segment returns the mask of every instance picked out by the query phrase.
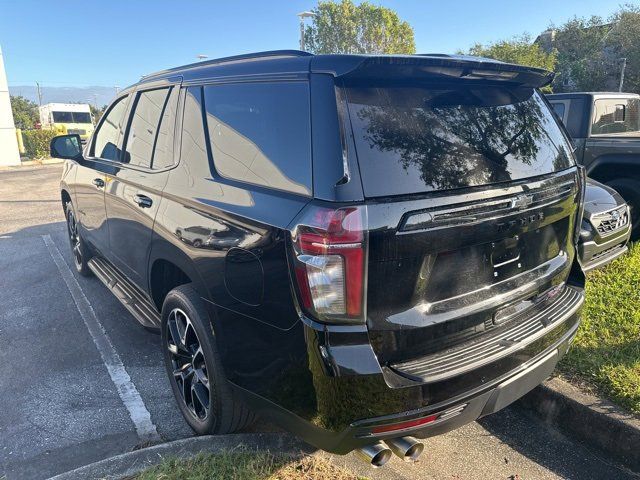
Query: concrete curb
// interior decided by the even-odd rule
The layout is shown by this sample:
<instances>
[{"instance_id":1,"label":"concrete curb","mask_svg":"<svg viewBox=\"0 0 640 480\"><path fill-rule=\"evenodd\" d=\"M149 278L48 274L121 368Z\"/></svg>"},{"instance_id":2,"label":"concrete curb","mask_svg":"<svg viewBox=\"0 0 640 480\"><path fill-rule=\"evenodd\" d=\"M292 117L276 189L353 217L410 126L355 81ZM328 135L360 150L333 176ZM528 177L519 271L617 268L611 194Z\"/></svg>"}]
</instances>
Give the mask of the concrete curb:
<instances>
[{"instance_id":1,"label":"concrete curb","mask_svg":"<svg viewBox=\"0 0 640 480\"><path fill-rule=\"evenodd\" d=\"M603 399L587 394L570 384L558 378L554 378L545 382L524 397L520 403L534 411L546 422L599 450L628 467L633 471L640 471L640 419L633 415L622 411L615 405Z\"/></svg>"},{"instance_id":2,"label":"concrete curb","mask_svg":"<svg viewBox=\"0 0 640 480\"><path fill-rule=\"evenodd\" d=\"M6 171L17 170L24 167L35 167L51 165L60 164L64 162L64 160L55 158L46 158L48 159L32 160L23 160L20 164L16 165L4 165L0 166L0 171Z\"/></svg>"},{"instance_id":3,"label":"concrete curb","mask_svg":"<svg viewBox=\"0 0 640 480\"><path fill-rule=\"evenodd\" d=\"M26 160L21 162L21 166L32 166L49 165L63 163L64 161L63 159L53 158L45 158L47 159L30 160Z\"/></svg>"},{"instance_id":4,"label":"concrete curb","mask_svg":"<svg viewBox=\"0 0 640 480\"><path fill-rule=\"evenodd\" d=\"M120 479L134 475L160 462L167 457L175 457L184 458L193 456L201 452L211 453L243 447L250 449L268 450L280 453L288 453L309 452L309 446L292 436L280 433L251 433L249 434L237 434L193 437L157 445L118 455L50 478L50 480Z\"/></svg>"}]
</instances>

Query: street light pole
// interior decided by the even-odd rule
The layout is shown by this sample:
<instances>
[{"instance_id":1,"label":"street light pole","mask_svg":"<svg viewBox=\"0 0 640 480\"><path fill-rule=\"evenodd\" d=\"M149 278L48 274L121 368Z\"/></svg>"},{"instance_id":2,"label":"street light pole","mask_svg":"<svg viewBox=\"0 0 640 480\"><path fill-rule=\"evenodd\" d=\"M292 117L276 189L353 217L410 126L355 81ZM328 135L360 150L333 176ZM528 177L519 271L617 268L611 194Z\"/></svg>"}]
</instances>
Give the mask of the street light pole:
<instances>
[{"instance_id":1,"label":"street light pole","mask_svg":"<svg viewBox=\"0 0 640 480\"><path fill-rule=\"evenodd\" d=\"M623 92L623 87L625 71L626 69L627 59L628 58L624 57L619 60L622 60L622 64L620 78L619 88L619 92Z\"/></svg>"},{"instance_id":2,"label":"street light pole","mask_svg":"<svg viewBox=\"0 0 640 480\"><path fill-rule=\"evenodd\" d=\"M300 33L299 46L300 50L304 51L305 49L304 30L304 19L307 18L315 16L315 13L314 13L310 11L303 11L305 12L298 13L297 16L299 17L300 21Z\"/></svg>"}]
</instances>

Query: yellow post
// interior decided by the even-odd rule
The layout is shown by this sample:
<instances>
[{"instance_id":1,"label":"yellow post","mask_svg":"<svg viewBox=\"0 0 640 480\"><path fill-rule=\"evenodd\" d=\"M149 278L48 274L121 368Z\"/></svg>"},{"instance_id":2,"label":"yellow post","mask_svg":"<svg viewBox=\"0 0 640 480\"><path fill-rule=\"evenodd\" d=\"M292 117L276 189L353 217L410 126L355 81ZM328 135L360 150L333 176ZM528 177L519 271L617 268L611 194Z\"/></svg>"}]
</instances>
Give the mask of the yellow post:
<instances>
[{"instance_id":1,"label":"yellow post","mask_svg":"<svg viewBox=\"0 0 640 480\"><path fill-rule=\"evenodd\" d=\"M18 148L18 150L21 155L25 154L25 150L22 133L21 129L15 129L16 133Z\"/></svg>"}]
</instances>

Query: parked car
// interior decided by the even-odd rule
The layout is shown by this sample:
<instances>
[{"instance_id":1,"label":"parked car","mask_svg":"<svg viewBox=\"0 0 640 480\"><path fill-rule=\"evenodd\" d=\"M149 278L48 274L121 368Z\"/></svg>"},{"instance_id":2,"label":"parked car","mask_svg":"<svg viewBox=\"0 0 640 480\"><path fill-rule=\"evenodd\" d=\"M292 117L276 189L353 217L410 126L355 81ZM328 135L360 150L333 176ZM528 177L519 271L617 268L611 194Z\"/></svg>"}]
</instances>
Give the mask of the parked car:
<instances>
[{"instance_id":1,"label":"parked car","mask_svg":"<svg viewBox=\"0 0 640 480\"><path fill-rule=\"evenodd\" d=\"M578 258L584 272L602 267L627 252L627 245L631 232L630 212L628 206L618 192L592 179L587 179L584 207L584 211L578 246Z\"/></svg>"},{"instance_id":2,"label":"parked car","mask_svg":"<svg viewBox=\"0 0 640 480\"><path fill-rule=\"evenodd\" d=\"M582 93L547 94L549 101L563 122L574 142L576 156L579 163L585 166L588 176L618 191L630 207L632 227L631 239L640 239L640 95L625 93Z\"/></svg>"},{"instance_id":3,"label":"parked car","mask_svg":"<svg viewBox=\"0 0 640 480\"><path fill-rule=\"evenodd\" d=\"M51 144L52 155L66 159L60 191L76 267L81 276L94 272L144 326L160 330L166 368L175 397L187 422L199 434L232 432L250 423L257 413L324 450L342 454L355 450L377 467L392 455L414 460L424 448L419 439L443 433L504 408L549 376L575 336L583 300L584 277L576 259L585 175L575 162L570 143L538 89L553 79L548 71L475 58L442 55L414 56L314 55L296 51L275 51L202 62L153 74L121 92L109 107L83 153L76 135L56 137ZM212 250L182 240L190 226L208 231L232 231L238 242Z\"/></svg>"}]
</instances>

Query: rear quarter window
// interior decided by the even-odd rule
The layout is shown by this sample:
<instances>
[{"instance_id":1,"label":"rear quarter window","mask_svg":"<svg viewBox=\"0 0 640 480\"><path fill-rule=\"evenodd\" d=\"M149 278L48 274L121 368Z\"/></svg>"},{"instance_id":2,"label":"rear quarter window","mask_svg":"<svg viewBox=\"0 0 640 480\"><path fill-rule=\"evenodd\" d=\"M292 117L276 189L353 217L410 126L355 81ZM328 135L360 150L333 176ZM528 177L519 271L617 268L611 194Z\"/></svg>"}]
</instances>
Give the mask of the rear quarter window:
<instances>
[{"instance_id":1,"label":"rear quarter window","mask_svg":"<svg viewBox=\"0 0 640 480\"><path fill-rule=\"evenodd\" d=\"M640 136L640 99L634 98L613 98L611 99L597 99L594 103L594 114L591 129L591 135Z\"/></svg>"},{"instance_id":2,"label":"rear quarter window","mask_svg":"<svg viewBox=\"0 0 640 480\"><path fill-rule=\"evenodd\" d=\"M365 196L374 197L446 190L505 182L542 175L565 169L573 165L571 148L556 119L538 92L531 89L482 86L385 86L349 86L345 88Z\"/></svg>"},{"instance_id":3,"label":"rear quarter window","mask_svg":"<svg viewBox=\"0 0 640 480\"><path fill-rule=\"evenodd\" d=\"M306 82L258 82L204 86L204 103L209 144L215 170L221 177L303 195L311 195L311 137L309 95L309 88Z\"/></svg>"}]
</instances>

